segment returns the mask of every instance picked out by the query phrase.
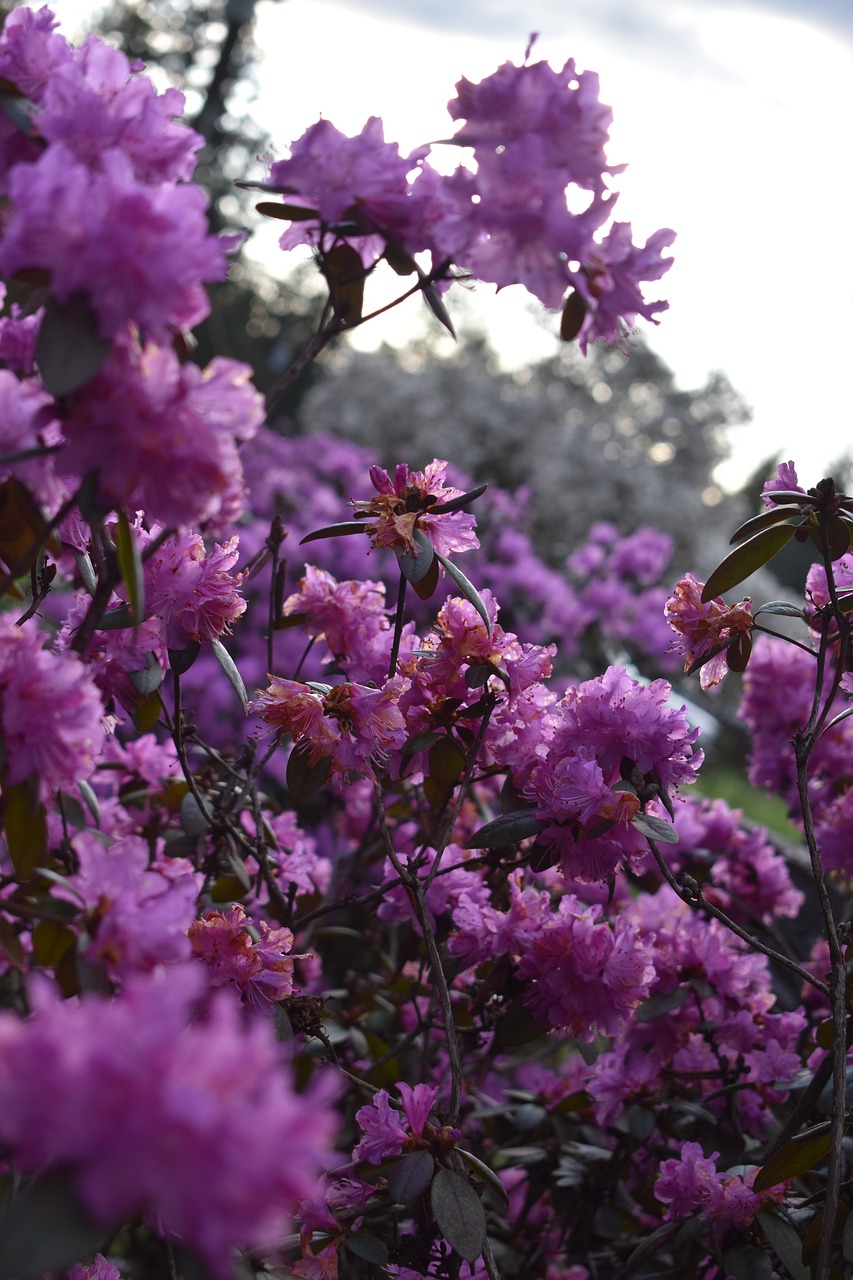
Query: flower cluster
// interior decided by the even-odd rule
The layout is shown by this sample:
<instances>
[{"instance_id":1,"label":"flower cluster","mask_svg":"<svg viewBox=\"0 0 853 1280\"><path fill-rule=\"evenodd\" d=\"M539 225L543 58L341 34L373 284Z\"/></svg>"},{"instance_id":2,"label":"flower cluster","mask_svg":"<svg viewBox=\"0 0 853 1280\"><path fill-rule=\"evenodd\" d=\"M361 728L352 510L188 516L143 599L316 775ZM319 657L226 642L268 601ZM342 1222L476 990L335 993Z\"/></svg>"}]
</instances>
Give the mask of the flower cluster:
<instances>
[{"instance_id":1,"label":"flower cluster","mask_svg":"<svg viewBox=\"0 0 853 1280\"><path fill-rule=\"evenodd\" d=\"M614 197L607 183L621 168L607 164L604 150L613 113L599 101L598 77L569 61L557 72L544 61L520 66L507 63L477 85L463 78L448 109L452 119L463 122L451 142L472 149L476 170L461 166L445 177L429 166L427 146L401 157L397 147L385 141L381 122L373 116L356 137L346 137L325 119L312 126L291 146L289 158L272 163L265 189L284 195L283 215L295 219L280 240L284 249L309 243L324 257L344 240L357 250L366 273L383 255L399 272L415 271L414 255L430 252L433 279L447 279L451 266L501 288L520 283L550 308L560 308L569 289L570 336L579 336L582 349L594 338L619 339L639 316L651 320L668 305L644 299L641 284L659 279L672 263L662 253L675 237L670 230L659 230L640 247L633 244L630 223L610 223ZM571 212L566 188L582 196L582 212Z\"/></svg>"},{"instance_id":2,"label":"flower cluster","mask_svg":"<svg viewBox=\"0 0 853 1280\"><path fill-rule=\"evenodd\" d=\"M232 1247L268 1243L280 1236L297 1201L309 1193L326 1158L334 1123L327 1092L316 1091L309 1104L291 1089L274 1046L261 1025L241 1029L233 1004L223 997L212 1002L205 1020L186 1025L194 1003L202 996L202 984L192 969L173 966L129 982L120 1001L87 998L79 1007L44 995L34 1016L25 1022L11 1012L0 1013L0 1100L0 1140L23 1170L65 1167L74 1190L93 1219L108 1228L139 1212L193 1246L216 1277L230 1276Z\"/></svg>"}]
</instances>

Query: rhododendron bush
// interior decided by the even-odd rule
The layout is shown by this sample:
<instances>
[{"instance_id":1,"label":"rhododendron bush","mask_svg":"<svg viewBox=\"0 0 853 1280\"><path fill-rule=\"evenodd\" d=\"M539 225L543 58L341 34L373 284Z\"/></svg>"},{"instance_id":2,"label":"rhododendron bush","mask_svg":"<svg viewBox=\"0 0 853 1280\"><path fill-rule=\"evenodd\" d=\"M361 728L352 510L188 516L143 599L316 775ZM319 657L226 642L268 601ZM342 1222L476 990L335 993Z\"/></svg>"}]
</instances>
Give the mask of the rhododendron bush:
<instances>
[{"instance_id":1,"label":"rhododendron bush","mask_svg":"<svg viewBox=\"0 0 853 1280\"><path fill-rule=\"evenodd\" d=\"M668 230L635 247L629 223L610 221L619 169L604 156L610 117L592 73L524 59L475 84L462 79L448 108L464 160L449 176L432 167L429 146L402 157L374 117L351 139L322 119L270 166L258 212L285 223L281 247L309 244L329 289L315 338L263 404L245 368L222 354L203 370L190 362L188 330L208 312L205 284L223 278L235 237L212 237L191 169L199 138L177 121L183 102L93 36L74 49L47 10L15 9L0 35L0 265L5 289L0 331L0 682L2 850L0 869L0 1278L465 1276L573 1280L622 1276L842 1277L852 1254L846 1163L847 923L842 892L853 876L849 754L853 502L826 480L806 489L786 462L709 581L666 582L669 540L649 528L624 536L602 519L559 572L543 563L524 531L522 498L486 488L442 459L384 470L372 455L331 436L292 440L274 430L278 395L329 342L368 319L364 284L375 270L395 271L449 329L455 279L522 285L555 311L564 341L620 341L667 306L644 289L667 270ZM784 796L801 828L812 874L797 879L770 838L720 801L691 794L703 761L698 731L671 685L682 663L710 693L732 671L742 676L752 781ZM724 598L793 538L815 549L803 605Z\"/></svg>"}]
</instances>

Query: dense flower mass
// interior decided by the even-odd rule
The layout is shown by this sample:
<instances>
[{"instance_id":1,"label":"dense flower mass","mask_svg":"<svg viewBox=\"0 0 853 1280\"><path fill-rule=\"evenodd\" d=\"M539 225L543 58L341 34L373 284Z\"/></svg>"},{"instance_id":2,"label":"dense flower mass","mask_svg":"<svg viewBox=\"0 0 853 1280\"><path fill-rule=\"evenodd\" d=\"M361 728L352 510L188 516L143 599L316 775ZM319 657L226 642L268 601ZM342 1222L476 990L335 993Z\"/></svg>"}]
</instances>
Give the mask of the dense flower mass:
<instances>
[{"instance_id":1,"label":"dense flower mass","mask_svg":"<svg viewBox=\"0 0 853 1280\"><path fill-rule=\"evenodd\" d=\"M506 64L477 84L462 78L448 108L452 119L462 122L452 142L472 149L476 170L461 166L447 177L429 166L428 146L401 157L397 147L385 142L381 122L373 116L356 137L347 138L325 119L312 126L291 146L289 158L272 163L266 189L284 196L283 215L295 218L280 240L284 249L307 243L325 255L344 239L357 250L367 273L383 255L400 271L414 272L413 255L429 250L433 277L440 283L459 271L502 287L521 283L548 307L560 308L571 289L578 314L573 334L584 350L590 340L618 341L640 316L653 321L668 303L646 301L641 284L661 278L672 262L662 254L675 237L673 231L659 230L640 247L633 244L630 223L609 223L614 197L607 184L624 167L608 165L604 151L613 112L599 101L597 75L580 71L570 59L558 72L545 63ZM570 212L567 187L582 195L583 211Z\"/></svg>"},{"instance_id":2,"label":"dense flower mass","mask_svg":"<svg viewBox=\"0 0 853 1280\"><path fill-rule=\"evenodd\" d=\"M188 360L185 327L208 313L205 284L223 277L226 242L208 234L205 199L189 180L200 138L177 121L184 102L93 36L72 48L49 12L15 8L0 33L0 546L4 616L0 617L0 1269L72 1280L240 1271L324 1280L357 1273L417 1277L571 1280L678 1269L702 1280L801 1266L823 1280L845 1269L837 1223L846 1197L831 1160L778 1185L751 1162L777 1143L786 1174L815 1136L844 1151L840 1108L824 1127L830 1078L844 1074L845 1014L830 997L844 985L846 935L817 937L803 892L810 866L829 873L831 895L853 875L849 626L851 504L827 479L805 494L787 462L763 496L805 513L823 563L808 572L805 608L764 606L804 627L795 647L779 636L757 644L744 683L753 776L800 813L811 862L719 800L682 798L702 762L695 729L666 681L641 678L670 639L707 686L747 664L755 626L747 602L728 607L686 574L669 600L659 584L672 544L656 531L594 522L581 546L552 545L549 565L520 526L525 495L490 491L481 545L468 506L486 490L440 461L385 471L377 457L329 436L304 438L261 426L264 408L244 366L217 356L203 369ZM360 286L383 257L450 325L439 294L458 273L527 288L562 313L562 337L611 340L663 308L643 291L668 268L666 230L635 246L629 224L612 221L617 173L605 155L610 118L593 73L528 60L459 86L450 110L467 165L440 175L424 147L401 156L375 117L352 139L321 119L270 172L288 245L309 243L331 291L316 338L283 379L360 316ZM759 550L779 542L772 510L759 517Z\"/></svg>"},{"instance_id":3,"label":"dense flower mass","mask_svg":"<svg viewBox=\"0 0 853 1280\"><path fill-rule=\"evenodd\" d=\"M299 1199L308 1194L327 1158L335 1123L323 1092L315 1092L309 1105L293 1091L282 1071L279 1055L264 1023L241 1028L233 1003L223 995L212 1003L206 1019L187 1027L188 1016L202 992L201 975L185 967L172 967L129 982L120 1000L88 999L79 1007L44 995L29 1021L9 1012L0 1013L0 1140L25 1170L65 1167L86 1210L107 1229L141 1212L196 1249L215 1277L229 1277L233 1247L272 1242L282 1233Z\"/></svg>"},{"instance_id":4,"label":"dense flower mass","mask_svg":"<svg viewBox=\"0 0 853 1280\"><path fill-rule=\"evenodd\" d=\"M77 655L52 653L46 646L47 637L33 626L18 627L8 614L0 619L0 711L4 748L0 774L6 787L34 778L43 797L53 790L72 787L78 780L88 778L104 745L103 706L96 687Z\"/></svg>"},{"instance_id":5,"label":"dense flower mass","mask_svg":"<svg viewBox=\"0 0 853 1280\"><path fill-rule=\"evenodd\" d=\"M206 522L227 523L239 516L244 494L237 445L251 439L263 418L263 402L249 380L249 369L233 360L217 358L203 371L190 364L180 365L172 350L150 344L141 349L130 343L117 345L103 370L73 398L63 424L67 442L63 455L64 468L81 477L92 474L96 477L98 495L105 506L143 507L149 519L184 528ZM161 464L164 456L170 460L167 469Z\"/></svg>"},{"instance_id":6,"label":"dense flower mass","mask_svg":"<svg viewBox=\"0 0 853 1280\"><path fill-rule=\"evenodd\" d=\"M690 729L684 712L667 706L671 686L661 679L645 686L628 676L624 669L611 667L604 675L568 690L555 712L550 739L531 770L523 792L534 803L537 815L547 824L541 838L557 847L565 875L591 881L608 879L623 858L636 859L646 854L645 840L631 824L642 805L638 786L618 786L627 781L624 770L666 792L694 779L702 760L702 753L693 749L699 731Z\"/></svg>"}]
</instances>

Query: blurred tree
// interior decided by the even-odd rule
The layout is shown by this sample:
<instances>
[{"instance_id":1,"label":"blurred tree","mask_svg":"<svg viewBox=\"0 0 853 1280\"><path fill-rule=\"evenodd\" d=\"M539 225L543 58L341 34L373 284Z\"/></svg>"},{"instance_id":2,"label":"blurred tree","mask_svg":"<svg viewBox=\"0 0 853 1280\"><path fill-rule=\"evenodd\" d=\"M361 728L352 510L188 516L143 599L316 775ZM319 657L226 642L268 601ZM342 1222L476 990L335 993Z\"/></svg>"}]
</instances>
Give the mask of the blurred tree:
<instances>
[{"instance_id":1,"label":"blurred tree","mask_svg":"<svg viewBox=\"0 0 853 1280\"><path fill-rule=\"evenodd\" d=\"M327 362L328 373L305 398L298 421L306 432L328 428L377 449L388 464L403 459L418 467L434 456L450 459L478 481L489 480L511 489L529 485L534 538L542 554L558 566L598 520L612 521L624 533L646 523L668 532L676 542L675 568L706 574L725 553L726 534L750 513L741 497L724 494L713 482L713 471L728 454L727 428L749 419L747 407L721 374L697 391L678 390L671 372L651 350L640 344L629 352L593 347L585 360L574 347L564 347L555 357L516 371L501 370L483 338L464 341L451 358L440 358L426 346L364 354L338 350Z\"/></svg>"}]
</instances>

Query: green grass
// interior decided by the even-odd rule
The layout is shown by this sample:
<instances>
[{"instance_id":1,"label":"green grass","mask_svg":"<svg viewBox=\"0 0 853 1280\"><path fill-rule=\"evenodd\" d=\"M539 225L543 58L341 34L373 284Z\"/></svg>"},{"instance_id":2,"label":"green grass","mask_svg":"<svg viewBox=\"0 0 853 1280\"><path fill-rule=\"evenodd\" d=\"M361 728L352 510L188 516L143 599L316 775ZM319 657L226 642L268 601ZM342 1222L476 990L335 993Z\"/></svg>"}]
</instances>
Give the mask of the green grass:
<instances>
[{"instance_id":1,"label":"green grass","mask_svg":"<svg viewBox=\"0 0 853 1280\"><path fill-rule=\"evenodd\" d=\"M733 808L741 809L748 817L787 838L798 843L803 838L788 819L786 806L780 798L768 794L751 786L745 775L733 769L721 767L703 768L695 786L692 790L710 798L722 798Z\"/></svg>"}]
</instances>

